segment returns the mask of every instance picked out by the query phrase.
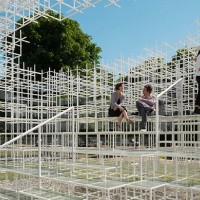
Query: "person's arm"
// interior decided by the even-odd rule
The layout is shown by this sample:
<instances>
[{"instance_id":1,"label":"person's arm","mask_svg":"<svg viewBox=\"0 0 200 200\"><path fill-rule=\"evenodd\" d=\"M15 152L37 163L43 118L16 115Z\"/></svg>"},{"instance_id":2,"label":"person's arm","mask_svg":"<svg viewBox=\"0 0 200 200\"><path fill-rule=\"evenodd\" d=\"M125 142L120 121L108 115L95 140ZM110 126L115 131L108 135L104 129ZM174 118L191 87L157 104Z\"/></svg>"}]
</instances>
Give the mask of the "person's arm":
<instances>
[{"instance_id":1,"label":"person's arm","mask_svg":"<svg viewBox=\"0 0 200 200\"><path fill-rule=\"evenodd\" d=\"M112 110L114 108L116 101L116 93L114 91L111 95L111 99L110 103Z\"/></svg>"},{"instance_id":2,"label":"person's arm","mask_svg":"<svg viewBox=\"0 0 200 200\"><path fill-rule=\"evenodd\" d=\"M119 106L121 107L124 103L125 99L125 97L122 93L120 97L120 102Z\"/></svg>"},{"instance_id":3,"label":"person's arm","mask_svg":"<svg viewBox=\"0 0 200 200\"><path fill-rule=\"evenodd\" d=\"M120 98L120 104L117 104L117 94L115 94L115 103L113 100L114 104L114 109L115 111L118 107L122 112L123 108L121 106L123 105L125 100L125 97L122 93L119 98Z\"/></svg>"},{"instance_id":4,"label":"person's arm","mask_svg":"<svg viewBox=\"0 0 200 200\"><path fill-rule=\"evenodd\" d=\"M115 107L117 108L121 108L121 104L119 104L115 103Z\"/></svg>"},{"instance_id":5,"label":"person's arm","mask_svg":"<svg viewBox=\"0 0 200 200\"><path fill-rule=\"evenodd\" d=\"M111 96L111 104L110 102L111 106L111 109L116 110L117 108L121 108L120 107L117 103L116 101L117 97L117 96L116 92L113 92Z\"/></svg>"},{"instance_id":6,"label":"person's arm","mask_svg":"<svg viewBox=\"0 0 200 200\"><path fill-rule=\"evenodd\" d=\"M119 108L121 112L125 110L124 109L122 106L123 105L125 100L125 97L122 93L120 96L120 104L115 103L116 108Z\"/></svg>"},{"instance_id":7,"label":"person's arm","mask_svg":"<svg viewBox=\"0 0 200 200\"><path fill-rule=\"evenodd\" d=\"M152 107L156 104L156 100L154 96L151 97L151 99L145 99L142 95L142 98L141 96L139 100L145 103L151 107Z\"/></svg>"}]
</instances>

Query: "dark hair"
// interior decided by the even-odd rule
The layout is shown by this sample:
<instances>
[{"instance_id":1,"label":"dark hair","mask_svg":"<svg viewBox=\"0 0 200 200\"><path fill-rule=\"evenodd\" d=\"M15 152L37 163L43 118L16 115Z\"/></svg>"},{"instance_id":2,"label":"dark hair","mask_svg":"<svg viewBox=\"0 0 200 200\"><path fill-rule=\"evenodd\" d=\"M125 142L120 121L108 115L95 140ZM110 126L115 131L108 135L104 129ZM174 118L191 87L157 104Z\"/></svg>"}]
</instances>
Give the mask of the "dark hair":
<instances>
[{"instance_id":1,"label":"dark hair","mask_svg":"<svg viewBox=\"0 0 200 200\"><path fill-rule=\"evenodd\" d=\"M121 81L119 84L118 82L115 86L115 90L119 90L119 89L123 84Z\"/></svg>"},{"instance_id":2,"label":"dark hair","mask_svg":"<svg viewBox=\"0 0 200 200\"><path fill-rule=\"evenodd\" d=\"M153 92L152 91L152 86L149 84L147 84L144 86L149 93Z\"/></svg>"}]
</instances>

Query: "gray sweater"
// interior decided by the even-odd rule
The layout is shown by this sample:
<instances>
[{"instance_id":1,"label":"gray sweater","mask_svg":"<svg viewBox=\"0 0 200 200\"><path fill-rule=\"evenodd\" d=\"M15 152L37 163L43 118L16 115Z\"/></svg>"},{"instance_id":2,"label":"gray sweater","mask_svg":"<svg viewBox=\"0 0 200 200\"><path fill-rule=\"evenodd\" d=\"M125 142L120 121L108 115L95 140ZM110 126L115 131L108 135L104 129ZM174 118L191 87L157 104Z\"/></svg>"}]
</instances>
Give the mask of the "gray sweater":
<instances>
[{"instance_id":1,"label":"gray sweater","mask_svg":"<svg viewBox=\"0 0 200 200\"><path fill-rule=\"evenodd\" d=\"M155 107L156 101L156 97L153 95L149 95L151 96L145 97L144 95L138 100L144 102L145 103L151 107Z\"/></svg>"},{"instance_id":2,"label":"gray sweater","mask_svg":"<svg viewBox=\"0 0 200 200\"><path fill-rule=\"evenodd\" d=\"M114 109L114 105L115 106L119 108L121 104L122 106L125 100L125 96L121 93L121 95L119 97L120 101L120 105L117 105L118 97L117 92L113 92L111 96L111 99L110 103L111 109Z\"/></svg>"}]
</instances>

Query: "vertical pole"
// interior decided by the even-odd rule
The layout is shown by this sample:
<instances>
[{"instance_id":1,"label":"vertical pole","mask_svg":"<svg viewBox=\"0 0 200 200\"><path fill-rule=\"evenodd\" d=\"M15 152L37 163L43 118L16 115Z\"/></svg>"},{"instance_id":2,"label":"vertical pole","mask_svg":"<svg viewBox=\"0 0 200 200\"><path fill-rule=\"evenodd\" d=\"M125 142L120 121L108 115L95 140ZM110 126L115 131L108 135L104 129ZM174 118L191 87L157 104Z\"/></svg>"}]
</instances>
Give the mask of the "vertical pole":
<instances>
[{"instance_id":1,"label":"vertical pole","mask_svg":"<svg viewBox=\"0 0 200 200\"><path fill-rule=\"evenodd\" d=\"M159 132L159 110L158 101L159 97L157 95L156 100L156 120L155 124L156 138L156 150L158 150L159 134L158 136Z\"/></svg>"},{"instance_id":2,"label":"vertical pole","mask_svg":"<svg viewBox=\"0 0 200 200\"><path fill-rule=\"evenodd\" d=\"M38 176L39 186L39 190L41 187L41 127L39 127L38 132L38 161L39 171L37 172L39 172Z\"/></svg>"},{"instance_id":3,"label":"vertical pole","mask_svg":"<svg viewBox=\"0 0 200 200\"><path fill-rule=\"evenodd\" d=\"M140 159L140 181L144 180L143 179L142 174L143 176L143 165L142 164L143 156L141 156Z\"/></svg>"},{"instance_id":4,"label":"vertical pole","mask_svg":"<svg viewBox=\"0 0 200 200\"><path fill-rule=\"evenodd\" d=\"M97 135L97 142L96 140L97 144L97 147L100 151L100 134L97 134L98 130L98 126L97 115L97 100L96 98L97 94L96 89L97 91L97 84L96 80L97 78L96 69L96 65L94 62L94 67L93 72L94 76L93 83L94 88L92 89L94 89L93 92L93 98L95 110L95 123L94 121L95 125L95 132Z\"/></svg>"},{"instance_id":5,"label":"vertical pole","mask_svg":"<svg viewBox=\"0 0 200 200\"><path fill-rule=\"evenodd\" d=\"M75 145L75 141L74 128L75 123L74 122L74 106L72 109L72 156L73 164L75 160L75 156L74 152L75 148L74 149Z\"/></svg>"},{"instance_id":6,"label":"vertical pole","mask_svg":"<svg viewBox=\"0 0 200 200\"><path fill-rule=\"evenodd\" d=\"M178 84L180 88L180 106L181 110L180 108L181 112L180 110L181 113L179 113L179 116L181 116L181 123L183 123L183 80L182 78L179 84L178 82ZM181 146L184 146L184 142L183 144L185 134L182 134L181 142ZM181 132L183 132L183 125L181 125ZM186 116L186 113L185 114Z\"/></svg>"},{"instance_id":7,"label":"vertical pole","mask_svg":"<svg viewBox=\"0 0 200 200\"><path fill-rule=\"evenodd\" d=\"M75 131L78 132L79 132L79 126L80 126L79 122L78 118L79 120L79 98L80 84L80 78L78 66L77 65L77 70L76 74L77 78L77 95L76 100L77 98L77 104L76 102L77 107L76 111L77 115L76 118L77 116L76 127ZM79 137L77 133L76 138L76 147L78 147L78 143L79 139L78 141ZM80 138L81 140L83 139L81 138Z\"/></svg>"},{"instance_id":8,"label":"vertical pole","mask_svg":"<svg viewBox=\"0 0 200 200\"><path fill-rule=\"evenodd\" d=\"M150 189L150 200L152 200L152 189Z\"/></svg>"}]
</instances>

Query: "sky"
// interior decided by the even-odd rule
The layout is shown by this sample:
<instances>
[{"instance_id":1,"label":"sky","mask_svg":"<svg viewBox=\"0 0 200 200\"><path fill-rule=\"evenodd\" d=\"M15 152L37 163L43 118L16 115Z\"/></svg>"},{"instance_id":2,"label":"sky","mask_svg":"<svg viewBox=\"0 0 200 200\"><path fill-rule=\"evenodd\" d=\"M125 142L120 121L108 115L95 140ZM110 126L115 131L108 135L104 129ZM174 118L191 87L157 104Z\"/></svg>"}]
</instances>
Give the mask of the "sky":
<instances>
[{"instance_id":1,"label":"sky","mask_svg":"<svg viewBox=\"0 0 200 200\"><path fill-rule=\"evenodd\" d=\"M166 41L173 44L187 35L196 34L197 28L195 21L200 20L200 0L120 0L118 3L121 8L114 6L104 7L108 2L108 0L103 0L94 7L89 8L82 13L75 15L71 18L78 21L82 30L93 38L93 42L97 44L102 50L101 57L102 55L102 62L109 63L122 57L133 57L141 55L143 48L149 48L154 47L158 44Z\"/></svg>"}]
</instances>

